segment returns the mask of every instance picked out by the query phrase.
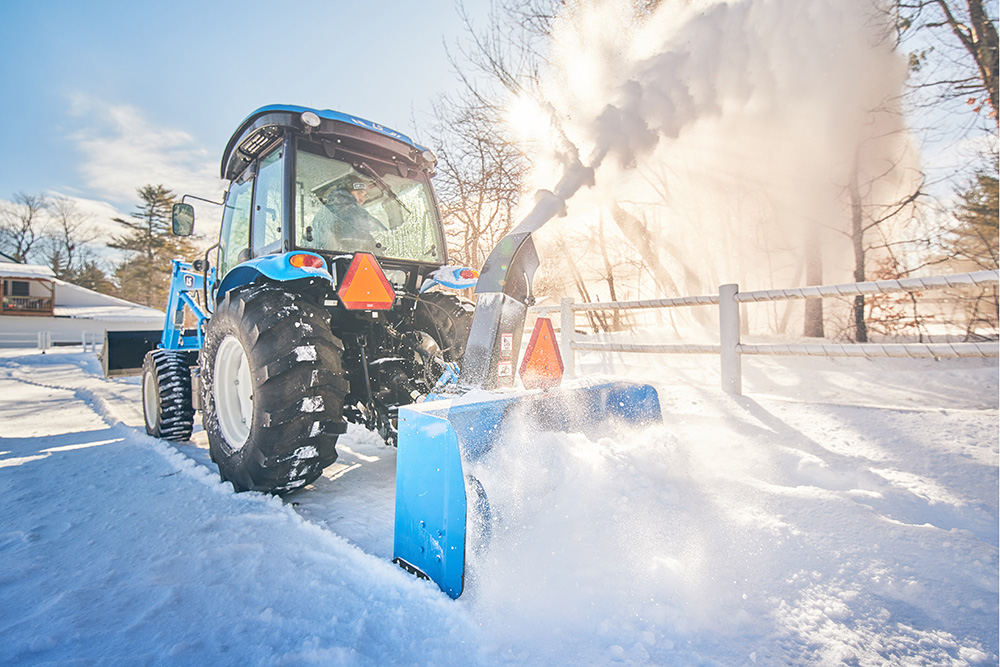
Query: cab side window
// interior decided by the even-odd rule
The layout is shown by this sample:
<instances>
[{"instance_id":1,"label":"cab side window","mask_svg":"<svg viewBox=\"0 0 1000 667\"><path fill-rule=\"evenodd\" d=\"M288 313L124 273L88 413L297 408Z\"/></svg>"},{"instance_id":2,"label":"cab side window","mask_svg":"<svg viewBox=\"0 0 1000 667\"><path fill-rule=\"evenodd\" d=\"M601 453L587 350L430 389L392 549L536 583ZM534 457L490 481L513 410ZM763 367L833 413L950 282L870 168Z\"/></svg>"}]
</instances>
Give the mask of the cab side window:
<instances>
[{"instance_id":1,"label":"cab side window","mask_svg":"<svg viewBox=\"0 0 1000 667\"><path fill-rule=\"evenodd\" d=\"M240 253L250 248L250 226L253 186L253 179L249 179L241 183L234 181L227 196L224 210L220 237L219 258L219 265L218 269L220 278L239 263Z\"/></svg>"},{"instance_id":2,"label":"cab side window","mask_svg":"<svg viewBox=\"0 0 1000 667\"><path fill-rule=\"evenodd\" d=\"M254 255L260 255L281 250L281 226L283 218L282 203L283 169L283 149L279 148L260 161L253 209L254 239Z\"/></svg>"}]
</instances>

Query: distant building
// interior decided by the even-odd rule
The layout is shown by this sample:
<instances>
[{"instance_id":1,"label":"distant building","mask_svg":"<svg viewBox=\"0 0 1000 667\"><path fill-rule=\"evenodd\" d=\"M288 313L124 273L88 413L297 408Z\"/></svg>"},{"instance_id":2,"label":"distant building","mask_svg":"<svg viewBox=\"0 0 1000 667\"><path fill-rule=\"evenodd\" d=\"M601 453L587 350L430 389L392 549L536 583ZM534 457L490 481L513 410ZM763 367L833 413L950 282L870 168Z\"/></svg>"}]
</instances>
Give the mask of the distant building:
<instances>
[{"instance_id":1,"label":"distant building","mask_svg":"<svg viewBox=\"0 0 1000 667\"><path fill-rule=\"evenodd\" d=\"M2 285L2 296L0 302L0 347L29 347L37 345L39 332L50 332L52 344L79 343L85 333L102 342L106 330L162 330L166 315L161 311L100 293L57 279L50 267L19 263L0 252L0 281Z\"/></svg>"}]
</instances>

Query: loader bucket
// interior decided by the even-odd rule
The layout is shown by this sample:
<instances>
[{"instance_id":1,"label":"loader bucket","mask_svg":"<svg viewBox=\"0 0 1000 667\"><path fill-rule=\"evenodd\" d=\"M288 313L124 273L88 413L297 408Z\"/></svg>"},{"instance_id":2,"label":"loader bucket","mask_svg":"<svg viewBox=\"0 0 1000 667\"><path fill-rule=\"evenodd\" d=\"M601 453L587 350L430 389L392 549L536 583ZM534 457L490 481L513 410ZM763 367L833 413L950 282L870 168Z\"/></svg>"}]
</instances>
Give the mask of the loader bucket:
<instances>
[{"instance_id":1,"label":"loader bucket","mask_svg":"<svg viewBox=\"0 0 1000 667\"><path fill-rule=\"evenodd\" d=\"M435 400L399 408L394 541L394 561L414 574L431 579L452 598L460 597L464 586L469 509L484 500L479 482L467 476L469 467L503 442L504 434L513 430L583 432L593 439L621 424L637 426L661 420L658 395L652 386L626 382L605 382L546 391L476 392L455 399Z\"/></svg>"},{"instance_id":2,"label":"loader bucket","mask_svg":"<svg viewBox=\"0 0 1000 667\"><path fill-rule=\"evenodd\" d=\"M147 352L154 349L160 344L163 334L163 330L147 331L110 331L106 331L104 344L100 354L102 366L105 377L136 375L141 374L144 358Z\"/></svg>"}]
</instances>

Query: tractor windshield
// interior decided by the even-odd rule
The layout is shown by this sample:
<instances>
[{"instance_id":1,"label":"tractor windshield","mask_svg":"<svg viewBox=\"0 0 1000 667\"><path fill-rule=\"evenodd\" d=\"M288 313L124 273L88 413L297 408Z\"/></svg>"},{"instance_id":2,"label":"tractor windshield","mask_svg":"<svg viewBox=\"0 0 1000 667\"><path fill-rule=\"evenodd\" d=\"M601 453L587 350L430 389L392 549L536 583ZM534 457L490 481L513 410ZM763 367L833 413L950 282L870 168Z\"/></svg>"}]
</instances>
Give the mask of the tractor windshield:
<instances>
[{"instance_id":1,"label":"tractor windshield","mask_svg":"<svg viewBox=\"0 0 1000 667\"><path fill-rule=\"evenodd\" d=\"M300 145L296 159L296 240L298 247L337 252L369 252L379 257L438 263L443 261L443 243L436 210L425 177L406 178L384 168L380 163L359 161L354 165L308 151L305 146Z\"/></svg>"}]
</instances>

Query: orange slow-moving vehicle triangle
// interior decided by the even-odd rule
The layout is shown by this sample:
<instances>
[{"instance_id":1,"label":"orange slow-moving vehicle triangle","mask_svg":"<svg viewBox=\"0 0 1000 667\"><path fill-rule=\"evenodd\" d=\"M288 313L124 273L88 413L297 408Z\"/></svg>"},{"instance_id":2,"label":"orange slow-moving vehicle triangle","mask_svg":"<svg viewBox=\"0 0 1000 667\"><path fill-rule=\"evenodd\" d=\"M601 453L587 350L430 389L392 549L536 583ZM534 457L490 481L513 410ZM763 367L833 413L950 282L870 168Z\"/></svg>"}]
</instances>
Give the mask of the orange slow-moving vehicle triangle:
<instances>
[{"instance_id":1,"label":"orange slow-moving vehicle triangle","mask_svg":"<svg viewBox=\"0 0 1000 667\"><path fill-rule=\"evenodd\" d=\"M386 310L392 307L395 297L395 293L375 259L370 253L357 253L351 263L337 292L346 309L354 309L370 310Z\"/></svg>"},{"instance_id":2,"label":"orange slow-moving vehicle triangle","mask_svg":"<svg viewBox=\"0 0 1000 667\"><path fill-rule=\"evenodd\" d=\"M550 318L538 318L536 322L525 353L519 372L524 386L529 389L554 387L560 384L564 370L563 364L556 340L553 326Z\"/></svg>"}]
</instances>

